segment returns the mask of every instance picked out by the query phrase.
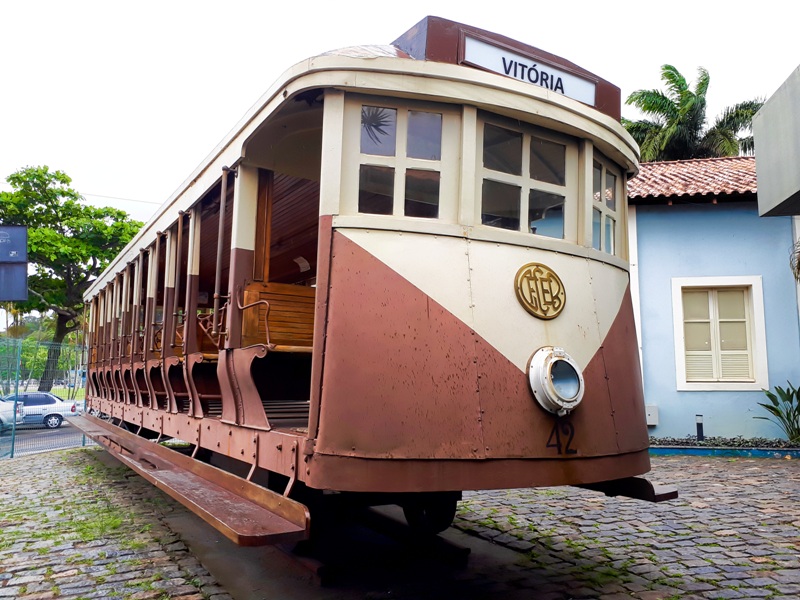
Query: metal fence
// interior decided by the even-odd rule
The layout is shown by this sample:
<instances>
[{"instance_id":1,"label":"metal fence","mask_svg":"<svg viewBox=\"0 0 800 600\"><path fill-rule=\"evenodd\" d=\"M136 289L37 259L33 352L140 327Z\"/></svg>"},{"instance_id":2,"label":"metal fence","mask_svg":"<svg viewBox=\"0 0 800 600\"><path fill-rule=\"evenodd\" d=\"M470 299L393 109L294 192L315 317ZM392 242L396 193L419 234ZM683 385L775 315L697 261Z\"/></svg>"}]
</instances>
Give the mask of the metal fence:
<instances>
[{"instance_id":1,"label":"metal fence","mask_svg":"<svg viewBox=\"0 0 800 600\"><path fill-rule=\"evenodd\" d=\"M85 371L83 346L76 344L55 344L38 340L32 336L24 339L0 337L0 395L3 399L0 409L0 459L40 452L79 446L89 443L80 430L70 423L70 417L83 411L85 402ZM22 404L23 422L17 416L17 404ZM59 402L63 402L70 407L75 404L76 410L65 409ZM47 417L57 413L64 416L60 419Z\"/></svg>"}]
</instances>

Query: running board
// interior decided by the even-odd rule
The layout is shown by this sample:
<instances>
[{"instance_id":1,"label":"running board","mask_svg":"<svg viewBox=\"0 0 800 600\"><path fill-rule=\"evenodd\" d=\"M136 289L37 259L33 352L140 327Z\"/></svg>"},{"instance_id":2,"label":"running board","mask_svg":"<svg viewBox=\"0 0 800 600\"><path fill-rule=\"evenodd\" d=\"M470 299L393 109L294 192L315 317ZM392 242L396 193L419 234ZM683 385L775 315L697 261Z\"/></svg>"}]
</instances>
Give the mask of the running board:
<instances>
[{"instance_id":1,"label":"running board","mask_svg":"<svg viewBox=\"0 0 800 600\"><path fill-rule=\"evenodd\" d=\"M676 488L672 486L662 485L655 485L646 479L638 477L630 477L626 478L579 485L575 487L583 488L601 492L610 497L622 496L652 502L662 502L678 498L678 492Z\"/></svg>"},{"instance_id":2,"label":"running board","mask_svg":"<svg viewBox=\"0 0 800 600\"><path fill-rule=\"evenodd\" d=\"M253 546L300 541L309 537L310 519L308 508L304 505L244 479L143 438L106 422L92 415L86 414L69 420L124 464L186 507L240 546Z\"/></svg>"}]
</instances>

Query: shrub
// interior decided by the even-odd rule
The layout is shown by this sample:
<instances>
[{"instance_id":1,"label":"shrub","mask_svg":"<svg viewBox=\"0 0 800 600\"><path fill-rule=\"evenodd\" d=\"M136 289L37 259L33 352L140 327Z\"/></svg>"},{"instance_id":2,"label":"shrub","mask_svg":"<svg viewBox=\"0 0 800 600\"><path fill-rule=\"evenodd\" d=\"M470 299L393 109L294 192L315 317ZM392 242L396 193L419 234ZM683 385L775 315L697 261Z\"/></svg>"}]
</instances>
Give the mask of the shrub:
<instances>
[{"instance_id":1,"label":"shrub","mask_svg":"<svg viewBox=\"0 0 800 600\"><path fill-rule=\"evenodd\" d=\"M757 403L770 413L771 417L757 416L753 418L767 420L773 422L782 430L791 443L800 443L800 391L787 381L788 388L784 389L779 386L775 388L777 394L763 389L770 403Z\"/></svg>"}]
</instances>

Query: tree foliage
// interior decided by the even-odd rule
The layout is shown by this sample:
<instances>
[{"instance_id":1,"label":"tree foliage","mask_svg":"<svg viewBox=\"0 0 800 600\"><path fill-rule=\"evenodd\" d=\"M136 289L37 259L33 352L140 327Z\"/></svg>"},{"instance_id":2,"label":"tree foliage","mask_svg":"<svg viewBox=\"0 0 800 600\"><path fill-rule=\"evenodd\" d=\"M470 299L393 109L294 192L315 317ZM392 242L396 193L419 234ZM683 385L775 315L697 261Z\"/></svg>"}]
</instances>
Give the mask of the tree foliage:
<instances>
[{"instance_id":1,"label":"tree foliage","mask_svg":"<svg viewBox=\"0 0 800 600\"><path fill-rule=\"evenodd\" d=\"M28 227L28 260L34 271L28 277L29 299L28 303L17 303L17 307L24 310L53 311L57 317L52 341L59 344L71 332L79 328L83 311L83 294L108 263L133 237L142 225L139 221L131 220L125 211L112 208L100 208L85 204L79 193L70 187L72 179L61 171L50 171L47 166L25 167L7 177L6 181L12 186L12 192L0 192L0 219L4 225L23 225Z\"/></svg>"},{"instance_id":2,"label":"tree foliage","mask_svg":"<svg viewBox=\"0 0 800 600\"><path fill-rule=\"evenodd\" d=\"M702 66L698 70L698 77L693 89L682 74L673 66L667 64L662 66L661 78L666 90L636 90L628 96L626 104L635 106L647 117L643 120L632 121L622 118L623 125L639 145L643 162L731 156L742 154L752 154L754 148L751 127L752 118L764 103L760 99L745 101L725 109L711 126L707 126L706 99L710 81L709 73Z\"/></svg>"}]
</instances>

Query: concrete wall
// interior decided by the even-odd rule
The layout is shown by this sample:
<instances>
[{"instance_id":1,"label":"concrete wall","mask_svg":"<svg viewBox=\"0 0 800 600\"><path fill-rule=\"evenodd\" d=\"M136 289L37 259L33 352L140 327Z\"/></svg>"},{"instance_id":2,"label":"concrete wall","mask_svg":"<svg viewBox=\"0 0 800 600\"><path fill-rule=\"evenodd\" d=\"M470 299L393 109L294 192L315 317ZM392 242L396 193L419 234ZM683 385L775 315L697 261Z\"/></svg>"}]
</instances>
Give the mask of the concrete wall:
<instances>
[{"instance_id":1,"label":"concrete wall","mask_svg":"<svg viewBox=\"0 0 800 600\"><path fill-rule=\"evenodd\" d=\"M756 115L752 123L757 163L759 213L765 216L800 214L800 171L797 167L800 162L800 113L797 109L800 104L800 66L787 79Z\"/></svg>"},{"instance_id":2,"label":"concrete wall","mask_svg":"<svg viewBox=\"0 0 800 600\"><path fill-rule=\"evenodd\" d=\"M796 288L787 263L792 240L791 217L759 218L756 202L745 203L695 204L664 206L636 206L636 218L645 401L658 406L660 425L650 428L650 434L659 437L684 437L696 433L695 414L704 415L704 428L706 436L782 437L780 429L765 421L752 418L767 413L756 403L766 401L761 391L677 391L671 284L672 277L761 276L763 285L769 387L786 386L787 380L800 387L800 335Z\"/></svg>"}]
</instances>

